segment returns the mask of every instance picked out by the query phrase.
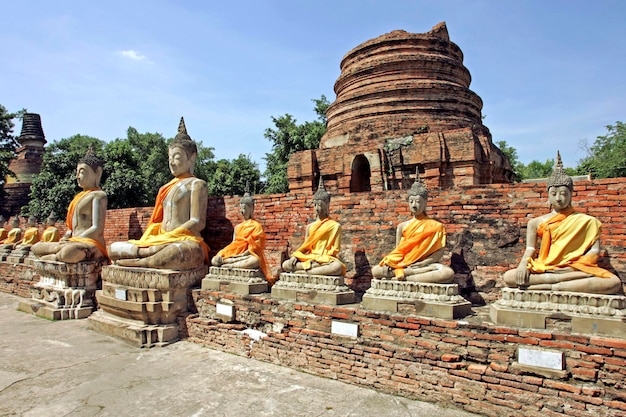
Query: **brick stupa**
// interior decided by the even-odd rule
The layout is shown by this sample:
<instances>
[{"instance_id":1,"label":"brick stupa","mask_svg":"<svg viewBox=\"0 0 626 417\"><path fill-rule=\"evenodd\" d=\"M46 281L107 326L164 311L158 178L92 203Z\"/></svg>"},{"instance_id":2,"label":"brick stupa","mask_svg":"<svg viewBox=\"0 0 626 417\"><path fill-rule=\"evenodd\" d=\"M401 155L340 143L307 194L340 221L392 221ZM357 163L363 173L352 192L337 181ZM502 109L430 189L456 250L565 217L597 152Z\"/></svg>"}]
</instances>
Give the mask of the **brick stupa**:
<instances>
[{"instance_id":1,"label":"brick stupa","mask_svg":"<svg viewBox=\"0 0 626 417\"><path fill-rule=\"evenodd\" d=\"M321 174L329 187L341 192L378 191L410 187L417 168L421 177L430 188L450 188L454 186L512 182L512 170L508 159L493 143L488 128L482 124L482 99L470 89L471 75L463 63L463 54L459 47L450 40L445 23L440 23L427 33L419 34L398 30L365 42L348 52L340 62L341 73L334 87L337 98L327 110L327 133L322 137L319 149L298 152L291 156L288 167L290 192L313 190Z\"/></svg>"},{"instance_id":2,"label":"brick stupa","mask_svg":"<svg viewBox=\"0 0 626 417\"><path fill-rule=\"evenodd\" d=\"M34 176L40 172L44 154L46 141L42 126L40 115L33 113L25 113L23 116L21 134L17 139L19 146L16 150L17 157L10 162L9 168L16 176L8 175L5 180L4 190L6 194L4 198L3 209L5 215L14 215L19 213L20 209L29 202L30 187L32 183Z\"/></svg>"}]
</instances>

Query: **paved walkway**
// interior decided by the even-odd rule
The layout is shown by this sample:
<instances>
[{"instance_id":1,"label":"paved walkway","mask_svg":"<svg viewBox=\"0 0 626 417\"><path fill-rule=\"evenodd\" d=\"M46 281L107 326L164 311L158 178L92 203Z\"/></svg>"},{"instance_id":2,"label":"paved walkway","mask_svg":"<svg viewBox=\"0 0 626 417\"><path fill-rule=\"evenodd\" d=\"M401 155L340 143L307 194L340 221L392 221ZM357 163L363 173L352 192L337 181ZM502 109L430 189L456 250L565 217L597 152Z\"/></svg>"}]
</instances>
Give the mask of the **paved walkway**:
<instances>
[{"instance_id":1,"label":"paved walkway","mask_svg":"<svg viewBox=\"0 0 626 417\"><path fill-rule=\"evenodd\" d=\"M16 310L18 297L0 293L0 416L181 416L340 416L369 417L406 416L469 417L473 414L389 395L238 356L209 349L193 343L183 341L164 348L144 349L136 348L113 338L90 331L85 320L51 322Z\"/></svg>"}]
</instances>

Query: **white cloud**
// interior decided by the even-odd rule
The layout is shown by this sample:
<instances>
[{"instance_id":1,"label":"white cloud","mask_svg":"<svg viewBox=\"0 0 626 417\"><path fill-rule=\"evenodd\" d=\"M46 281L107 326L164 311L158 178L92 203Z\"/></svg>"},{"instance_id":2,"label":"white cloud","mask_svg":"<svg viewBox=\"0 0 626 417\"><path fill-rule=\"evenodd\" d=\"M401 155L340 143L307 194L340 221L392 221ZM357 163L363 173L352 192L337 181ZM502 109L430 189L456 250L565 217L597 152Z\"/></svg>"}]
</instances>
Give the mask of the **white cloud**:
<instances>
[{"instance_id":1,"label":"white cloud","mask_svg":"<svg viewBox=\"0 0 626 417\"><path fill-rule=\"evenodd\" d=\"M141 54L134 50L124 50L117 52L121 55L132 60L139 61L147 61L147 57Z\"/></svg>"}]
</instances>

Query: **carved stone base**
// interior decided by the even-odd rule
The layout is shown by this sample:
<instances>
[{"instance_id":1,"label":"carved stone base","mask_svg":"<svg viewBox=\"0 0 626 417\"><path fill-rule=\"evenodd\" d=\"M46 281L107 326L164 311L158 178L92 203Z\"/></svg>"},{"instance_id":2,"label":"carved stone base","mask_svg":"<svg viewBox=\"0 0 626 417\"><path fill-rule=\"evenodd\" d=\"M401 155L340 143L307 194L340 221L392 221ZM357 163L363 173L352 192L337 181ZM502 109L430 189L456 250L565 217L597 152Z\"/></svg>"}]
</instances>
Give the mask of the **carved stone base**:
<instances>
[{"instance_id":1,"label":"carved stone base","mask_svg":"<svg viewBox=\"0 0 626 417\"><path fill-rule=\"evenodd\" d=\"M354 303L355 293L345 285L343 276L331 276L313 275L289 273L280 273L280 279L272 286L271 293L272 297L290 300L307 302L319 304L337 305Z\"/></svg>"},{"instance_id":2,"label":"carved stone base","mask_svg":"<svg viewBox=\"0 0 626 417\"><path fill-rule=\"evenodd\" d=\"M490 315L493 322L499 325L527 328L546 329L549 322L564 322L575 333L594 334L617 337L626 338L626 297L614 295L603 295L568 292L522 290L509 288L502 288L502 298L490 306Z\"/></svg>"},{"instance_id":3,"label":"carved stone base","mask_svg":"<svg viewBox=\"0 0 626 417\"><path fill-rule=\"evenodd\" d=\"M18 310L34 314L40 317L52 320L79 319L88 317L94 309L94 295L97 288L101 270L105 262L101 261L93 261L70 264L61 262L36 259L30 260L36 273L40 276L39 282L32 287L30 300L23 300L18 303Z\"/></svg>"},{"instance_id":4,"label":"carved stone base","mask_svg":"<svg viewBox=\"0 0 626 417\"><path fill-rule=\"evenodd\" d=\"M139 321L117 317L110 314L102 310L98 310L89 317L89 328L100 333L115 337L123 340L135 346L146 348L155 347L162 347L179 340L179 330L177 324L169 324L153 325L145 324Z\"/></svg>"},{"instance_id":5,"label":"carved stone base","mask_svg":"<svg viewBox=\"0 0 626 417\"><path fill-rule=\"evenodd\" d=\"M202 281L201 288L204 290L215 290L244 295L263 293L268 292L268 284L260 270L256 269L247 269L210 267L209 272Z\"/></svg>"},{"instance_id":6,"label":"carved stone base","mask_svg":"<svg viewBox=\"0 0 626 417\"><path fill-rule=\"evenodd\" d=\"M362 304L364 308L374 310L395 312L447 319L455 319L464 317L471 313L471 303L460 296L457 284L436 284L405 281L372 279L370 287L363 296Z\"/></svg>"},{"instance_id":7,"label":"carved stone base","mask_svg":"<svg viewBox=\"0 0 626 417\"><path fill-rule=\"evenodd\" d=\"M6 257L6 258L5 262L12 263L24 263L25 259L30 255L30 250L25 250L27 251L16 249L15 249L9 253Z\"/></svg>"},{"instance_id":8,"label":"carved stone base","mask_svg":"<svg viewBox=\"0 0 626 417\"><path fill-rule=\"evenodd\" d=\"M164 269L138 268L110 265L102 268L102 290L96 291L96 297L100 311L88 320L92 329L123 339L140 346L160 346L171 342L178 338L178 317L187 315L190 288L198 286L207 272L207 266L185 271L176 271Z\"/></svg>"}]
</instances>

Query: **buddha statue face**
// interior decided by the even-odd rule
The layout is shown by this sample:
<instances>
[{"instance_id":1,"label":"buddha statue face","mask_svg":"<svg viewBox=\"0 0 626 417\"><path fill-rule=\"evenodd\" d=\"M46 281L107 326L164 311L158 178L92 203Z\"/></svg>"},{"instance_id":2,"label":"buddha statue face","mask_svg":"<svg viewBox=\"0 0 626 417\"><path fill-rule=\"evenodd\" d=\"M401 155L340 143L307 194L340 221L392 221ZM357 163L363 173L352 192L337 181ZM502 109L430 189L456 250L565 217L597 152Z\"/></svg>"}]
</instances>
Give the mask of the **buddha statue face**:
<instances>
[{"instance_id":1,"label":"buddha statue face","mask_svg":"<svg viewBox=\"0 0 626 417\"><path fill-rule=\"evenodd\" d=\"M570 189L566 186L554 186L549 188L548 193L548 199L549 203L553 209L557 211L561 211L567 208L571 205L572 193Z\"/></svg>"},{"instance_id":2,"label":"buddha statue face","mask_svg":"<svg viewBox=\"0 0 626 417\"><path fill-rule=\"evenodd\" d=\"M427 199L423 197L418 195L409 195L408 202L410 210L413 215L418 215L424 212L426 208Z\"/></svg>"},{"instance_id":3,"label":"buddha statue face","mask_svg":"<svg viewBox=\"0 0 626 417\"><path fill-rule=\"evenodd\" d=\"M85 163L79 162L76 169L76 179L79 187L83 189L95 188L98 187L101 174L102 174L102 169L100 168L96 172L92 167Z\"/></svg>"},{"instance_id":4,"label":"buddha statue face","mask_svg":"<svg viewBox=\"0 0 626 417\"><path fill-rule=\"evenodd\" d=\"M240 212L245 220L251 219L254 208L252 204L241 202L239 206L240 206Z\"/></svg>"},{"instance_id":5,"label":"buddha statue face","mask_svg":"<svg viewBox=\"0 0 626 417\"><path fill-rule=\"evenodd\" d=\"M321 219L328 217L329 207L329 202L326 201L322 199L314 199L313 202L314 210L317 217Z\"/></svg>"},{"instance_id":6,"label":"buddha statue face","mask_svg":"<svg viewBox=\"0 0 626 417\"><path fill-rule=\"evenodd\" d=\"M172 174L176 177L188 173L192 173L192 168L195 162L195 155L189 156L185 150L182 147L177 146L169 148L168 153L169 167Z\"/></svg>"}]
</instances>

